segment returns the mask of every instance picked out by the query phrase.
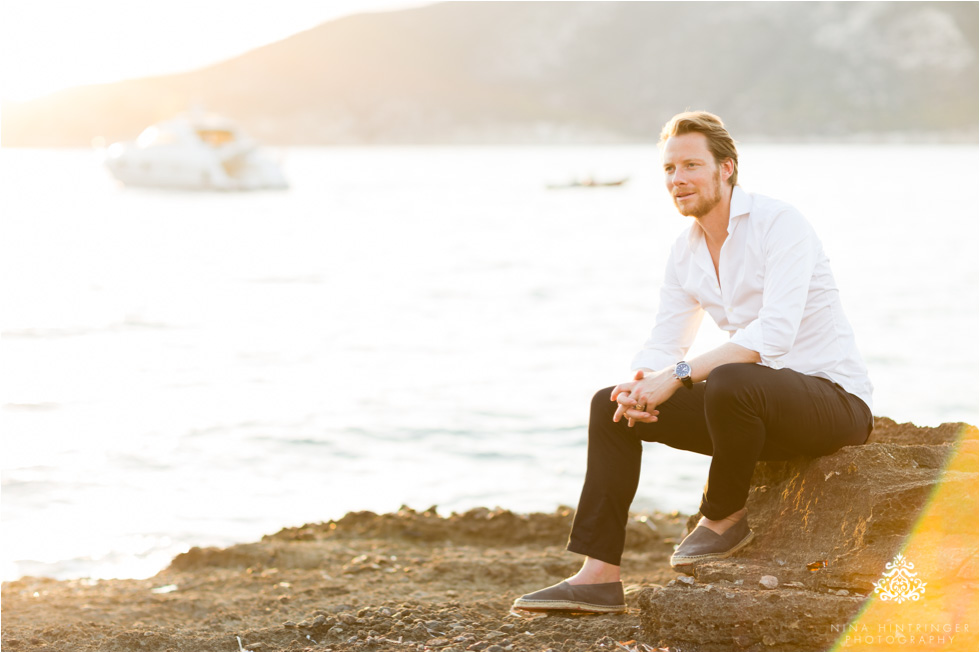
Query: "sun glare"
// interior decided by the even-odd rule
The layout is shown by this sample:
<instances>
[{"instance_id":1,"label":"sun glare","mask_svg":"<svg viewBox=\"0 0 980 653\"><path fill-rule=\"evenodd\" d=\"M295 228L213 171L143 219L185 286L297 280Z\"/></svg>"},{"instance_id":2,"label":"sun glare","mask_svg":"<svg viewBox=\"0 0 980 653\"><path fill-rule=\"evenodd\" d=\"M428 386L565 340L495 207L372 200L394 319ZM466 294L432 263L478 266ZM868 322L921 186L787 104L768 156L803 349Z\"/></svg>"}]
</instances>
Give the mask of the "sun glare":
<instances>
[{"instance_id":1,"label":"sun glare","mask_svg":"<svg viewBox=\"0 0 980 653\"><path fill-rule=\"evenodd\" d=\"M896 560L889 567L907 567L909 571L888 580L890 595L877 586L858 616L849 624L836 643L834 651L958 651L977 650L978 633L970 631L969 624L978 612L978 594L969 581L977 579L976 556L961 568L952 567L958 553L975 551L978 528L978 511L976 485L971 473L977 470L977 427L964 427L945 466L943 475Z\"/></svg>"},{"instance_id":2,"label":"sun glare","mask_svg":"<svg viewBox=\"0 0 980 653\"><path fill-rule=\"evenodd\" d=\"M403 0L332 0L329 4L316 0L281 0L275 3L247 6L228 0L150 0L135 2L128 0L4 0L0 22L0 98L11 101L23 101L69 87L112 82L124 79L180 72L210 65L347 14L401 9L428 3Z\"/></svg>"}]
</instances>

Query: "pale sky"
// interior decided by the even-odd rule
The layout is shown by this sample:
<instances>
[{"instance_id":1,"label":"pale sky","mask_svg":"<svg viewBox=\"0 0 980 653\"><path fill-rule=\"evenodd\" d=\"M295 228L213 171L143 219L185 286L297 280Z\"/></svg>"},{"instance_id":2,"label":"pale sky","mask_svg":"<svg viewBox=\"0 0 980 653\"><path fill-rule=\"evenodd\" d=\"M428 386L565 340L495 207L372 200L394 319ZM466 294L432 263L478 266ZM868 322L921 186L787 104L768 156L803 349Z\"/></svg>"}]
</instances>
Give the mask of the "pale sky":
<instances>
[{"instance_id":1,"label":"pale sky","mask_svg":"<svg viewBox=\"0 0 980 653\"><path fill-rule=\"evenodd\" d=\"M1 0L0 5L0 99L25 100L68 87L152 75L186 71L215 63L347 14L388 10L430 4L429 0L173 0Z\"/></svg>"}]
</instances>

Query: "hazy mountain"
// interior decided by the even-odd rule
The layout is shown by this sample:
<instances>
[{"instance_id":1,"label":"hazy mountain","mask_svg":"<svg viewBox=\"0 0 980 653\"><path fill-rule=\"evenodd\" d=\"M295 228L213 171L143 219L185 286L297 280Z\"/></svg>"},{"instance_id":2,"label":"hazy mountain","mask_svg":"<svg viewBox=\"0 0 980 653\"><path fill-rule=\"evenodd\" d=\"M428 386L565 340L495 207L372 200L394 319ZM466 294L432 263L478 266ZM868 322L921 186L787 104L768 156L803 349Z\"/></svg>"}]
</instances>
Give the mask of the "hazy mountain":
<instances>
[{"instance_id":1,"label":"hazy mountain","mask_svg":"<svg viewBox=\"0 0 980 653\"><path fill-rule=\"evenodd\" d=\"M978 4L974 2L737 2L707 3L661 2L478 3L452 2L388 13L359 15L333 21L225 62L189 73L71 89L29 102L3 105L2 139L5 145L87 145L98 135L110 141L132 138L145 126L195 104L236 119L250 133L266 144L654 142L664 120L681 109L707 109L720 114L736 135L778 139L911 137L976 142L978 130Z\"/></svg>"}]
</instances>

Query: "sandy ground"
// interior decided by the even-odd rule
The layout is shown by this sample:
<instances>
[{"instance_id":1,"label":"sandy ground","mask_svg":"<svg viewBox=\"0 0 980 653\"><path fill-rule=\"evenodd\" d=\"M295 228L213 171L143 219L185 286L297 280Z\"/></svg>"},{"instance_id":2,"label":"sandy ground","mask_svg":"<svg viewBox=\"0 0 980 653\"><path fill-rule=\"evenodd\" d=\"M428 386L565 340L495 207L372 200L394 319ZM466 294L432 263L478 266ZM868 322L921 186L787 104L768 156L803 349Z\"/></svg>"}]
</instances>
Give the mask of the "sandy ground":
<instances>
[{"instance_id":1,"label":"sandy ground","mask_svg":"<svg viewBox=\"0 0 980 653\"><path fill-rule=\"evenodd\" d=\"M557 582L576 571L582 557L563 551L573 511L565 507L552 514L517 515L508 511L479 509L446 517L404 509L395 514L353 513L338 521L284 530L259 542L222 549L194 549L176 558L170 567L149 580L60 581L33 577L2 584L2 647L4 651L130 650L179 651L297 650L310 651L518 651L533 650L586 651L653 650L643 639L634 595L642 586L665 583L678 576L668 565L669 555L684 531L685 515L634 516L629 526L624 571L629 613L607 616L511 614L513 598Z\"/></svg>"}]
</instances>

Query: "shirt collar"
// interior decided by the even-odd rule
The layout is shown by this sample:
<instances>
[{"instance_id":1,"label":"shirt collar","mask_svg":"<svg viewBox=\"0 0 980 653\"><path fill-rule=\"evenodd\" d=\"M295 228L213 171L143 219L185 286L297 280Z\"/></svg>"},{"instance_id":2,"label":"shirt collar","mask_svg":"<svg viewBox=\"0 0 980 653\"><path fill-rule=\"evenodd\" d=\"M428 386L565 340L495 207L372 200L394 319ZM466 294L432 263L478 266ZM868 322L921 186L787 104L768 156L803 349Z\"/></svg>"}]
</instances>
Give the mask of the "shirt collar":
<instances>
[{"instance_id":1,"label":"shirt collar","mask_svg":"<svg viewBox=\"0 0 980 653\"><path fill-rule=\"evenodd\" d=\"M734 218L749 214L752 207L752 198L737 184L733 189L730 206L729 229L730 234L733 228Z\"/></svg>"},{"instance_id":2,"label":"shirt collar","mask_svg":"<svg viewBox=\"0 0 980 653\"><path fill-rule=\"evenodd\" d=\"M730 205L730 212L728 228L728 233L732 234L735 228L736 223L740 221L735 219L749 215L752 207L752 198L737 184L733 189ZM690 229L688 236L688 243L693 250L703 238L703 232L695 220Z\"/></svg>"}]
</instances>

